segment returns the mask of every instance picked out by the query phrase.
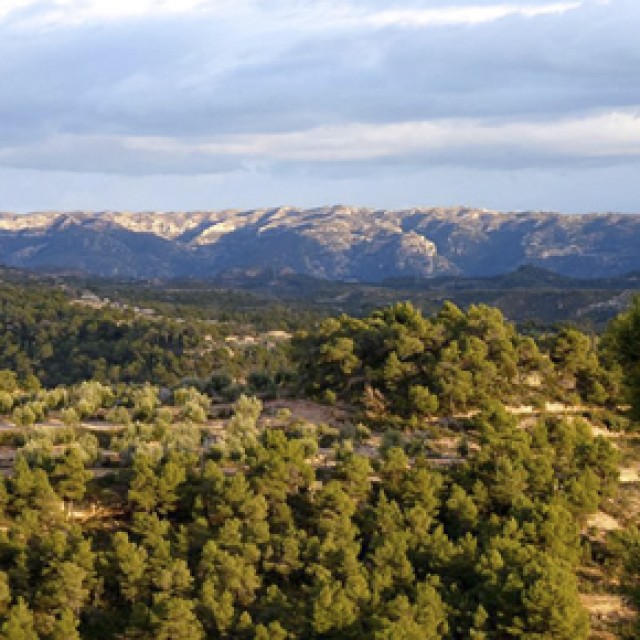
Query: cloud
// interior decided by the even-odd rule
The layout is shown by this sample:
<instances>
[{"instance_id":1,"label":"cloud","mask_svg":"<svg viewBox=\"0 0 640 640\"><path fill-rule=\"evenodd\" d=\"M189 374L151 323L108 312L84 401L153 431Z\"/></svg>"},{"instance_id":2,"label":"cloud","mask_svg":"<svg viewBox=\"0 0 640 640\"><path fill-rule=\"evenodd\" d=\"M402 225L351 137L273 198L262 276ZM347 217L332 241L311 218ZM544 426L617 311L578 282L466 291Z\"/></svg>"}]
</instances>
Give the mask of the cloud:
<instances>
[{"instance_id":1,"label":"cloud","mask_svg":"<svg viewBox=\"0 0 640 640\"><path fill-rule=\"evenodd\" d=\"M397 26L418 27L463 24L478 24L490 22L514 15L528 17L534 17L547 14L560 14L581 7L582 1L545 4L498 4L470 5L459 7L454 7L419 9L390 10L376 13L368 17L368 22L376 26Z\"/></svg>"},{"instance_id":2,"label":"cloud","mask_svg":"<svg viewBox=\"0 0 640 640\"><path fill-rule=\"evenodd\" d=\"M558 165L576 162L640 159L640 117L633 113L613 113L549 122L490 122L466 119L444 120L378 125L361 124L324 128L294 133L244 137L239 140L200 146L217 154L312 163L375 161L382 163L400 161L417 163L443 163L460 166L488 165L493 168L509 168L521 163Z\"/></svg>"},{"instance_id":3,"label":"cloud","mask_svg":"<svg viewBox=\"0 0 640 640\"><path fill-rule=\"evenodd\" d=\"M0 20L8 20L21 27L36 27L80 24L90 22L110 21L161 13L175 14L192 12L197 9L213 3L203 0L44 0L13 0L0 7Z\"/></svg>"},{"instance_id":4,"label":"cloud","mask_svg":"<svg viewBox=\"0 0 640 640\"><path fill-rule=\"evenodd\" d=\"M55 135L43 140L39 139L31 143L0 149L0 166L18 169L30 169L130 175L194 174L203 173L217 174L242 169L242 159L229 154L218 154L194 147L190 148L186 145L174 146L169 149L161 150L146 137L144 145L138 144L137 140L121 136L73 135Z\"/></svg>"},{"instance_id":5,"label":"cloud","mask_svg":"<svg viewBox=\"0 0 640 640\"><path fill-rule=\"evenodd\" d=\"M550 13L561 13L581 5L581 1L514 2L510 1L429 2L426 9L421 2L341 2L337 0L321 0L312 6L292 1L274 0L265 11L263 4L257 0L137 0L28 0L13 0L0 6L0 20L10 21L15 25L23 27L64 26L114 21L168 14L198 14L218 17L251 13L267 17L271 13L299 27L316 28L334 27L339 25L353 27L357 21L377 26L396 25L433 25L489 22L514 14L530 17ZM320 24L316 19L320 14L323 20Z\"/></svg>"},{"instance_id":6,"label":"cloud","mask_svg":"<svg viewBox=\"0 0 640 640\"><path fill-rule=\"evenodd\" d=\"M595 5L557 19L550 15L527 19L513 14L504 24L474 25L472 31L460 25L430 31L428 35L399 27L372 30L361 26L346 30L301 31L266 20L262 29L250 21L237 26L220 18L212 22L194 20L193 15L155 19L89 30L66 30L47 34L27 48L20 37L15 57L9 45L5 66L16 91L0 97L0 108L10 102L4 121L27 120L30 110L36 111L26 130L44 121L37 112L38 106L47 114L46 125L68 131L91 127L95 133L113 129L151 135L206 135L226 131L260 131L293 129L351 121L395 122L428 118L542 114L548 115L638 104L640 86L630 80L637 70L634 13L619 11L611 17L603 10L593 15Z\"/></svg>"},{"instance_id":7,"label":"cloud","mask_svg":"<svg viewBox=\"0 0 640 640\"><path fill-rule=\"evenodd\" d=\"M135 0L18 0L0 4L0 36L3 42L0 76L0 165L20 171L56 171L136 177L163 175L245 176L249 183L259 175L283 185L284 176L316 171L328 180L336 176L393 175L426 167L495 170L622 165L635 162L639 152L637 113L640 107L639 64L640 3L635 0L462 1L448 0L319 0L313 4L296 0Z\"/></svg>"},{"instance_id":8,"label":"cloud","mask_svg":"<svg viewBox=\"0 0 640 640\"><path fill-rule=\"evenodd\" d=\"M463 119L448 119L387 124L353 123L287 132L260 134L229 134L205 139L201 137L97 136L55 135L45 139L0 150L0 166L132 175L226 173L251 168L263 171L299 166L317 167L330 176L333 165L336 173L362 174L378 167L441 165L509 169L531 166L562 166L640 161L640 117L637 113L619 111L546 122Z\"/></svg>"}]
</instances>

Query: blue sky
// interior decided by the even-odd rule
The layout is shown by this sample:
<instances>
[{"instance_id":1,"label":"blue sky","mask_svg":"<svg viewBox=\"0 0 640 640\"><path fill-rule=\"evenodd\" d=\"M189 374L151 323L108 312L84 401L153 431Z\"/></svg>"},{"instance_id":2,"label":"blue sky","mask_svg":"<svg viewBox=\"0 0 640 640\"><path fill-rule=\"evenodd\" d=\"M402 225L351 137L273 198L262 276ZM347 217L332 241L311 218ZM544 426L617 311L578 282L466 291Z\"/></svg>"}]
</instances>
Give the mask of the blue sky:
<instances>
[{"instance_id":1,"label":"blue sky","mask_svg":"<svg viewBox=\"0 0 640 640\"><path fill-rule=\"evenodd\" d=\"M17 211L64 209L182 210L341 203L385 207L462 204L507 210L536 209L571 211L640 211L640 2L633 0L500 1L286 0L0 0L0 210Z\"/></svg>"}]
</instances>

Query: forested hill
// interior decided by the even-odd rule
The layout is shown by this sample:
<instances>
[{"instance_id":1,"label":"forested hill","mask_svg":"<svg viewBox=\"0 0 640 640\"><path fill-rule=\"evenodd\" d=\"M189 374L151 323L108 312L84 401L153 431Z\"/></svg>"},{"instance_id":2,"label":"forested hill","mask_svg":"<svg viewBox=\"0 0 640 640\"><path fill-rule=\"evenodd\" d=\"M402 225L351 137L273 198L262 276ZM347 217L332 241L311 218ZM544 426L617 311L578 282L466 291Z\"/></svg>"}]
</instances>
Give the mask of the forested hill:
<instances>
[{"instance_id":1,"label":"forested hill","mask_svg":"<svg viewBox=\"0 0 640 640\"><path fill-rule=\"evenodd\" d=\"M14 267L71 269L94 274L140 277L213 276L236 269L247 272L256 269L270 268L327 279L377 282L391 277L453 275L478 276L505 273L527 263L579 277L613 276L640 269L640 216L607 214L573 215L534 212L502 213L468 208L388 210L335 206L307 210L285 208L233 211L180 213L50 213L23 215L0 214L0 262Z\"/></svg>"},{"instance_id":2,"label":"forested hill","mask_svg":"<svg viewBox=\"0 0 640 640\"><path fill-rule=\"evenodd\" d=\"M361 316L400 300L410 301L427 316L436 313L447 299L464 309L475 303L498 307L508 319L520 325L549 326L560 323L570 323L585 329L602 330L614 316L628 307L632 298L640 289L640 274L633 273L607 278L573 278L527 264L516 271L496 276L473 277L453 276L391 278L377 284L333 281L271 268L249 270L233 270L216 277L201 278L163 278L143 279L95 276L80 273L0 267L0 283L47 293L53 289L73 297L95 296L108 305L126 304L132 307L151 307L165 315L183 318L204 318L254 324L257 328L295 330L322 317L344 313Z\"/></svg>"},{"instance_id":3,"label":"forested hill","mask_svg":"<svg viewBox=\"0 0 640 640\"><path fill-rule=\"evenodd\" d=\"M101 306L100 299L67 300L61 292L43 298L41 289L0 288L0 526L0 639L11 640L576 640L638 637L640 554L640 458L638 448L640 299L613 321L602 339L568 328L531 337L520 334L495 308L479 305L462 311L449 302L428 318L406 302L361 317L335 316L296 332L291 349L261 340L255 326L145 314L142 308ZM611 607L603 618L602 599Z\"/></svg>"}]
</instances>

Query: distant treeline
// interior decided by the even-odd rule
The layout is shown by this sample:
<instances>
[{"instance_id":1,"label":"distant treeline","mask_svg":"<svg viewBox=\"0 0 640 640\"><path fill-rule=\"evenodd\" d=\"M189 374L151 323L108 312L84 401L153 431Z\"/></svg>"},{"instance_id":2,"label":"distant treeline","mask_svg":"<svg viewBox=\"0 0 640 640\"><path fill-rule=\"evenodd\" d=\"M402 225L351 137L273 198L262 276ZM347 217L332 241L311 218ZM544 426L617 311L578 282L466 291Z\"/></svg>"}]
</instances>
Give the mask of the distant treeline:
<instances>
[{"instance_id":1,"label":"distant treeline","mask_svg":"<svg viewBox=\"0 0 640 640\"><path fill-rule=\"evenodd\" d=\"M213 376L218 384L231 384L235 378L245 379L256 371L271 375L287 368L287 360L281 348L257 343L245 349L232 351L224 340L235 331L256 333L250 325L210 321L182 317L180 311L174 309L175 317L158 314L149 318L130 308L119 308L109 305L98 308L75 303L61 290L51 287L2 284L0 288L0 369L8 369L16 373L20 379L34 377L47 387L93 379L104 382L151 382L162 385L173 385L185 378L208 380Z\"/></svg>"}]
</instances>

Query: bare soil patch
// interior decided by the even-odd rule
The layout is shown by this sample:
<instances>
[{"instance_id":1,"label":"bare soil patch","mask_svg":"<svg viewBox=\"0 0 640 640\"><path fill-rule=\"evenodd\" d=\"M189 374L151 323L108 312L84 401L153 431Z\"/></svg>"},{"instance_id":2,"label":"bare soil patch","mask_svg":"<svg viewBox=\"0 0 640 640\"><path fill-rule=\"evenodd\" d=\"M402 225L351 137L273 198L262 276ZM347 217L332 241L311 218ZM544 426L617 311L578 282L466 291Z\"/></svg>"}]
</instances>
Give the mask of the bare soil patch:
<instances>
[{"instance_id":1,"label":"bare soil patch","mask_svg":"<svg viewBox=\"0 0 640 640\"><path fill-rule=\"evenodd\" d=\"M612 594L580 594L580 600L582 604L592 617L599 619L614 620L630 620L634 618L636 614L633 608L629 606L621 596Z\"/></svg>"},{"instance_id":2,"label":"bare soil patch","mask_svg":"<svg viewBox=\"0 0 640 640\"><path fill-rule=\"evenodd\" d=\"M617 530L621 528L621 526L617 519L610 515L601 511L599 511L587 517L586 528L593 528L601 532L608 532Z\"/></svg>"},{"instance_id":3,"label":"bare soil patch","mask_svg":"<svg viewBox=\"0 0 640 640\"><path fill-rule=\"evenodd\" d=\"M619 482L625 484L640 482L640 470L636 467L628 467L620 469Z\"/></svg>"},{"instance_id":4,"label":"bare soil patch","mask_svg":"<svg viewBox=\"0 0 640 640\"><path fill-rule=\"evenodd\" d=\"M324 405L306 400L290 399L285 400L280 400L268 401L264 403L265 409L277 410L280 409L288 409L291 413L292 417L317 424L324 423L334 427L338 427L346 422L349 418L349 411L341 407Z\"/></svg>"}]
</instances>

